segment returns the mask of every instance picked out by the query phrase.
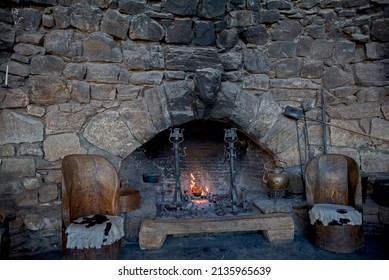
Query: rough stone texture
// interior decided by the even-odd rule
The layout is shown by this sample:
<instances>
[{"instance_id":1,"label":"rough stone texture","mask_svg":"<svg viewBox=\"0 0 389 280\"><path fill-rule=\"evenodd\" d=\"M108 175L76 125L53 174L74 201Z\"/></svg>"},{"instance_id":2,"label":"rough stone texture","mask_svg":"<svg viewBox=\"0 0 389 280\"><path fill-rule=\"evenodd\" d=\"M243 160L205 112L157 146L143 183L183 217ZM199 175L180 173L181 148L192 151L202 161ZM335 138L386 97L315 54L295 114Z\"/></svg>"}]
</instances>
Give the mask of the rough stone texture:
<instances>
[{"instance_id":1,"label":"rough stone texture","mask_svg":"<svg viewBox=\"0 0 389 280\"><path fill-rule=\"evenodd\" d=\"M29 100L28 95L24 90L20 89L10 89L6 88L1 94L0 92L0 100L1 100L1 96L5 96L2 98L4 98L0 103L0 107L1 109L6 108L25 108L29 104Z\"/></svg>"},{"instance_id":2,"label":"rough stone texture","mask_svg":"<svg viewBox=\"0 0 389 280\"><path fill-rule=\"evenodd\" d=\"M36 252L60 244L60 206L53 184L59 187L61 159L68 152L104 154L119 167L123 158L160 132L195 119L208 119L234 122L258 144L294 168L300 165L295 122L282 115L286 106L300 107L302 103L309 108L308 116L321 118L321 90L325 94L328 119L334 123L379 137L387 137L389 116L387 67L388 39L388 0L337 1L235 0L231 1L197 0L166 0L162 1L108 0L79 1L69 0L35 0L31 1L12 1L12 8L0 9L0 117L1 121L0 140L1 169L6 163L6 180L17 180L0 187L0 204L17 211L18 221L11 227L16 240L13 255L23 252ZM387 161L388 142L329 127L329 151L350 155L357 160L362 172L388 172ZM316 156L322 153L322 125L309 124L310 147ZM23 224L23 219L29 213L44 217L36 220L28 230ZM15 174L12 169L17 160L33 159ZM221 76L199 77L210 69ZM378 210L369 221L379 224ZM4 87L7 64L8 68L8 87Z\"/></svg>"},{"instance_id":3,"label":"rough stone texture","mask_svg":"<svg viewBox=\"0 0 389 280\"><path fill-rule=\"evenodd\" d=\"M199 10L198 11L201 17L208 18L221 18L224 16L226 5L228 1L229 0L221 0L217 1L209 0L202 0L199 6Z\"/></svg>"},{"instance_id":4,"label":"rough stone texture","mask_svg":"<svg viewBox=\"0 0 389 280\"><path fill-rule=\"evenodd\" d=\"M3 110L0 114L0 123L2 124L2 128L0 131L0 145L10 143L35 142L43 140L43 124L42 122L9 110Z\"/></svg>"},{"instance_id":5,"label":"rough stone texture","mask_svg":"<svg viewBox=\"0 0 389 280\"><path fill-rule=\"evenodd\" d=\"M215 102L216 98L216 94L220 87L221 79L221 71L216 69L205 68L197 71L196 72L195 84L199 98L207 104L211 104Z\"/></svg>"},{"instance_id":6,"label":"rough stone texture","mask_svg":"<svg viewBox=\"0 0 389 280\"><path fill-rule=\"evenodd\" d=\"M27 214L23 219L25 227L30 230L35 231L40 230L44 228L44 224L43 220L44 216L36 214Z\"/></svg>"},{"instance_id":7,"label":"rough stone texture","mask_svg":"<svg viewBox=\"0 0 389 280\"><path fill-rule=\"evenodd\" d=\"M18 207L26 207L36 205L38 204L38 192L35 190L31 190L33 191L26 191L15 196L15 205Z\"/></svg>"},{"instance_id":8,"label":"rough stone texture","mask_svg":"<svg viewBox=\"0 0 389 280\"><path fill-rule=\"evenodd\" d=\"M1 160L0 171L0 178L3 179L13 179L34 176L35 174L35 164L34 159L30 158L5 158Z\"/></svg>"},{"instance_id":9,"label":"rough stone texture","mask_svg":"<svg viewBox=\"0 0 389 280\"><path fill-rule=\"evenodd\" d=\"M161 41L164 36L164 30L162 26L156 21L152 19L147 16L142 14L135 17L131 20L131 22L129 36L132 39L138 39L152 41Z\"/></svg>"},{"instance_id":10,"label":"rough stone texture","mask_svg":"<svg viewBox=\"0 0 389 280\"><path fill-rule=\"evenodd\" d=\"M39 189L38 195L39 199L39 202L44 203L52 201L57 199L59 194L59 190L57 185L53 183L46 183L40 188Z\"/></svg>"},{"instance_id":11,"label":"rough stone texture","mask_svg":"<svg viewBox=\"0 0 389 280\"><path fill-rule=\"evenodd\" d=\"M253 26L248 28L244 31L241 34L242 38L245 42L254 44L258 45L262 45L266 43L268 41L269 37L267 29L262 25L256 25L258 26Z\"/></svg>"},{"instance_id":12,"label":"rough stone texture","mask_svg":"<svg viewBox=\"0 0 389 280\"><path fill-rule=\"evenodd\" d=\"M365 150L365 149L360 151L361 159L361 167L366 173L373 172L387 172L389 169L389 154L385 153L380 153L379 151L371 150Z\"/></svg>"},{"instance_id":13,"label":"rough stone texture","mask_svg":"<svg viewBox=\"0 0 389 280\"><path fill-rule=\"evenodd\" d=\"M215 33L214 26L211 22L207 21L207 22L200 21L196 21L195 23L194 32L194 44L200 46L212 46L215 41Z\"/></svg>"},{"instance_id":14,"label":"rough stone texture","mask_svg":"<svg viewBox=\"0 0 389 280\"><path fill-rule=\"evenodd\" d=\"M355 73L357 81L363 86L378 86L389 85L389 83L387 75L388 63L380 63L374 62L376 63L359 63L355 64Z\"/></svg>"},{"instance_id":15,"label":"rough stone texture","mask_svg":"<svg viewBox=\"0 0 389 280\"><path fill-rule=\"evenodd\" d=\"M189 44L192 40L193 36L192 27L192 20L190 19L177 19L172 22L170 26L166 28L166 35L165 40L167 43L182 44Z\"/></svg>"},{"instance_id":16,"label":"rough stone texture","mask_svg":"<svg viewBox=\"0 0 389 280\"><path fill-rule=\"evenodd\" d=\"M36 56L32 58L31 63L31 73L34 74L53 76L59 76L62 74L62 70L65 64L63 60L62 59L55 56L45 55L47 56Z\"/></svg>"},{"instance_id":17,"label":"rough stone texture","mask_svg":"<svg viewBox=\"0 0 389 280\"><path fill-rule=\"evenodd\" d=\"M221 69L221 63L217 53L216 49L212 48L208 48L176 47L167 47L165 50L165 58L166 68L171 70L194 71L198 69L205 68L210 68Z\"/></svg>"},{"instance_id":18,"label":"rough stone texture","mask_svg":"<svg viewBox=\"0 0 389 280\"><path fill-rule=\"evenodd\" d=\"M126 38L129 27L130 17L125 15L122 15L119 11L113 10L107 10L107 12L103 14L103 19L101 25L101 30L106 33L113 36L121 39L125 39Z\"/></svg>"},{"instance_id":19,"label":"rough stone texture","mask_svg":"<svg viewBox=\"0 0 389 280\"><path fill-rule=\"evenodd\" d=\"M44 42L44 46L48 53L51 53L64 56L67 57L71 57L73 54L75 45L74 44L74 31L72 30L53 30L52 32L48 33L45 36Z\"/></svg>"},{"instance_id":20,"label":"rough stone texture","mask_svg":"<svg viewBox=\"0 0 389 280\"><path fill-rule=\"evenodd\" d=\"M323 82L325 87L331 89L339 87L348 85L353 84L353 77L351 74L344 71L338 67L334 66L327 70L323 73Z\"/></svg>"},{"instance_id":21,"label":"rough stone texture","mask_svg":"<svg viewBox=\"0 0 389 280\"><path fill-rule=\"evenodd\" d=\"M198 0L166 0L166 4L164 5L163 9L165 12L169 12L177 15L186 16L192 16L196 15L197 11Z\"/></svg>"},{"instance_id":22,"label":"rough stone texture","mask_svg":"<svg viewBox=\"0 0 389 280\"><path fill-rule=\"evenodd\" d=\"M244 52L244 65L246 69L250 72L255 73L264 73L270 70L271 68L271 62L267 55L261 51L257 49L249 49Z\"/></svg>"},{"instance_id":23,"label":"rough stone texture","mask_svg":"<svg viewBox=\"0 0 389 280\"><path fill-rule=\"evenodd\" d=\"M89 123L84 132L85 138L92 144L113 154L124 158L124 157L128 155L140 145L131 133L128 127L125 122L120 116L118 112L112 111L107 111L95 116Z\"/></svg>"},{"instance_id":24,"label":"rough stone texture","mask_svg":"<svg viewBox=\"0 0 389 280\"><path fill-rule=\"evenodd\" d=\"M48 108L45 117L46 126L45 129L46 134L55 134L67 132L79 132L83 125L86 120L86 116L84 111L79 108L70 105L68 106L60 106L54 105L49 107Z\"/></svg>"},{"instance_id":25,"label":"rough stone texture","mask_svg":"<svg viewBox=\"0 0 389 280\"><path fill-rule=\"evenodd\" d=\"M34 76L29 79L29 85L31 88L31 99L32 103L40 105L50 105L58 103L63 103L68 101L70 97L70 94L65 81L61 79L47 76Z\"/></svg>"},{"instance_id":26,"label":"rough stone texture","mask_svg":"<svg viewBox=\"0 0 389 280\"><path fill-rule=\"evenodd\" d=\"M25 178L23 181L23 185L26 190L32 190L40 188L43 184L42 179L41 177L38 177L34 178Z\"/></svg>"},{"instance_id":27,"label":"rough stone texture","mask_svg":"<svg viewBox=\"0 0 389 280\"><path fill-rule=\"evenodd\" d=\"M71 26L72 26L83 31L90 31L88 32L98 31L99 27L99 24L101 20L102 16L101 10L94 6L84 5L79 4L74 7L70 16L70 20Z\"/></svg>"},{"instance_id":28,"label":"rough stone texture","mask_svg":"<svg viewBox=\"0 0 389 280\"><path fill-rule=\"evenodd\" d=\"M59 134L48 136L43 143L43 147L45 155L45 159L51 161L55 161L61 159L65 156L69 154L86 154L86 150L80 146L80 142L76 134L72 133L62 133L64 134Z\"/></svg>"},{"instance_id":29,"label":"rough stone texture","mask_svg":"<svg viewBox=\"0 0 389 280\"><path fill-rule=\"evenodd\" d=\"M93 62L120 62L122 59L122 55L120 50L115 42L112 37L104 33L96 32L85 38L83 46L84 54L88 61Z\"/></svg>"},{"instance_id":30,"label":"rough stone texture","mask_svg":"<svg viewBox=\"0 0 389 280\"><path fill-rule=\"evenodd\" d=\"M377 117L381 115L380 104L376 102L369 102L365 103L355 103L348 105L339 104L338 106L332 106L327 108L327 111L331 118L340 119L356 119L373 117Z\"/></svg>"}]
</instances>

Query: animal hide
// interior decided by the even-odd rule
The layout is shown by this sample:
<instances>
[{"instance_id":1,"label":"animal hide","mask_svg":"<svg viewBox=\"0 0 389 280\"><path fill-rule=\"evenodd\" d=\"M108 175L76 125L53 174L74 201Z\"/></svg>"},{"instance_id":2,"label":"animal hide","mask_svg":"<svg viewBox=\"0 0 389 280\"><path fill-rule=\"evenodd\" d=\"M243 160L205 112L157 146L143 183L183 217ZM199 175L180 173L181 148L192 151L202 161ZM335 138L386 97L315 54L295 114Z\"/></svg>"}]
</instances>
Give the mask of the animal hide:
<instances>
[{"instance_id":1,"label":"animal hide","mask_svg":"<svg viewBox=\"0 0 389 280\"><path fill-rule=\"evenodd\" d=\"M98 215L93 215L79 218L71 223L66 230L67 236L67 242L66 247L70 249L96 248L98 249L106 245L110 245L124 236L124 225L123 218L118 216L101 215L97 214Z\"/></svg>"},{"instance_id":2,"label":"animal hide","mask_svg":"<svg viewBox=\"0 0 389 280\"><path fill-rule=\"evenodd\" d=\"M317 221L321 222L324 226L331 225L362 225L362 214L352 207L347 205L325 204L315 204L309 212L310 221L312 225Z\"/></svg>"}]
</instances>

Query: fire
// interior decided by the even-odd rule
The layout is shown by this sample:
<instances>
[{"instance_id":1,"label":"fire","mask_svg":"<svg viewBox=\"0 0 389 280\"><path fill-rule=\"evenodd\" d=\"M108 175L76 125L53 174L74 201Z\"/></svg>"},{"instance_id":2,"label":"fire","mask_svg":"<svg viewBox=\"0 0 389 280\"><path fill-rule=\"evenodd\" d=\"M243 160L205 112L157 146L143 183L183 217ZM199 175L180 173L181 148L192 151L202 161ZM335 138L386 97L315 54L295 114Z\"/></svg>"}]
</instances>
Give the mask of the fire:
<instances>
[{"instance_id":1,"label":"fire","mask_svg":"<svg viewBox=\"0 0 389 280\"><path fill-rule=\"evenodd\" d=\"M190 185L192 194L195 196L207 196L205 195L209 194L209 190L207 186L204 186L203 188L199 186L196 186L196 182L195 176L191 173L190 172L191 179L191 183Z\"/></svg>"}]
</instances>

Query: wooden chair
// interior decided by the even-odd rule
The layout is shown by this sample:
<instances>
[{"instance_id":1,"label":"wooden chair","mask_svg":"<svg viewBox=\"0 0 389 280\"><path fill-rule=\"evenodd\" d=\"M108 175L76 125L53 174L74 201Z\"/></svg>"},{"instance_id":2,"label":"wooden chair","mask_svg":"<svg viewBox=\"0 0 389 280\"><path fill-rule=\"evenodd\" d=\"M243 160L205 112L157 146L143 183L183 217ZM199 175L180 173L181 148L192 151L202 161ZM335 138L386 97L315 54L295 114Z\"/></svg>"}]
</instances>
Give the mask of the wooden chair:
<instances>
[{"instance_id":1,"label":"wooden chair","mask_svg":"<svg viewBox=\"0 0 389 280\"><path fill-rule=\"evenodd\" d=\"M62 162L62 241L64 258L71 259L117 259L119 255L121 245L120 238L124 235L123 230L123 221L120 216L119 195L119 182L116 170L112 164L105 158L99 155L66 155ZM103 238L103 243L96 246L95 244L86 244L92 239L98 243L101 237ZM113 238L118 241L108 240ZM103 227L103 234L100 227ZM79 241L76 234L79 234Z\"/></svg>"},{"instance_id":2,"label":"wooden chair","mask_svg":"<svg viewBox=\"0 0 389 280\"><path fill-rule=\"evenodd\" d=\"M309 211L310 220L313 227L314 242L319 247L326 250L339 253L350 253L362 248L364 243L362 215L362 197L360 173L356 162L351 158L347 156L338 154L326 154L315 157L307 163L305 171L306 198Z\"/></svg>"}]
</instances>

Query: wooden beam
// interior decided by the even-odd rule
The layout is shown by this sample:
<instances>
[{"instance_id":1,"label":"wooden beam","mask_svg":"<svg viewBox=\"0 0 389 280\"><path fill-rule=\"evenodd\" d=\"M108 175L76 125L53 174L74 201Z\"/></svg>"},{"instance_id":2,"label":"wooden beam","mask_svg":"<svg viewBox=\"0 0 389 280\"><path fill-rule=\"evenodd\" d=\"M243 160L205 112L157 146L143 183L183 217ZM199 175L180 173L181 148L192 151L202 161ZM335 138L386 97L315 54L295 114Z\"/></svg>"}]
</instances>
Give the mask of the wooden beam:
<instances>
[{"instance_id":1,"label":"wooden beam","mask_svg":"<svg viewBox=\"0 0 389 280\"><path fill-rule=\"evenodd\" d=\"M174 219L146 220L142 222L139 234L139 245L141 250L156 250L161 248L168 235L180 235L206 233L238 232L253 231L262 231L269 242L286 241L291 241L294 237L294 226L293 219L287 214L276 213L272 214L261 214L253 216L239 216L219 218L186 219L180 220Z\"/></svg>"}]
</instances>

